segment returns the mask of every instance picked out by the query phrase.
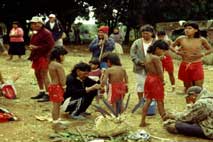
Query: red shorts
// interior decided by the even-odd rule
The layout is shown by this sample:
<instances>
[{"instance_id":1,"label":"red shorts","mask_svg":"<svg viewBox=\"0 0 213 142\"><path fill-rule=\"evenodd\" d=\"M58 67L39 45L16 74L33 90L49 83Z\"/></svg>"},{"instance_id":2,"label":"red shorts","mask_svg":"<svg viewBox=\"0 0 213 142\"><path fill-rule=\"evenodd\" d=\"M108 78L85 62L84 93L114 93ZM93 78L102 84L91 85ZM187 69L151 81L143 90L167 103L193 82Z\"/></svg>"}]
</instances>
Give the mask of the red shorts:
<instances>
[{"instance_id":1,"label":"red shorts","mask_svg":"<svg viewBox=\"0 0 213 142\"><path fill-rule=\"evenodd\" d=\"M32 68L36 70L44 70L42 69L47 70L48 68L49 62L47 58L43 57L41 57L37 60L33 60L32 63Z\"/></svg>"},{"instance_id":2,"label":"red shorts","mask_svg":"<svg viewBox=\"0 0 213 142\"><path fill-rule=\"evenodd\" d=\"M160 80L159 76L155 75L152 75L148 74L145 81L144 90L144 94L145 98L149 99L153 99L161 101L165 100L164 99L164 89L163 82Z\"/></svg>"},{"instance_id":3,"label":"red shorts","mask_svg":"<svg viewBox=\"0 0 213 142\"><path fill-rule=\"evenodd\" d=\"M122 82L121 83L117 83L109 84L109 102L112 104L117 102L118 101L123 99L125 95L125 94L127 91L126 83Z\"/></svg>"},{"instance_id":4,"label":"red shorts","mask_svg":"<svg viewBox=\"0 0 213 142\"><path fill-rule=\"evenodd\" d=\"M61 103L64 99L63 95L64 97L64 91L62 87L61 86L61 85L56 84L52 84L48 86L48 91L50 99L50 101L58 103Z\"/></svg>"},{"instance_id":5,"label":"red shorts","mask_svg":"<svg viewBox=\"0 0 213 142\"><path fill-rule=\"evenodd\" d=\"M186 82L192 82L194 81L203 80L204 78L203 63L201 62L196 62L192 63L182 62L180 65L178 74L178 78L183 81Z\"/></svg>"},{"instance_id":6,"label":"red shorts","mask_svg":"<svg viewBox=\"0 0 213 142\"><path fill-rule=\"evenodd\" d=\"M164 58L162 59L162 63L163 69L170 73L172 73L174 71L174 67L172 57L169 55L168 55L164 56Z\"/></svg>"}]
</instances>

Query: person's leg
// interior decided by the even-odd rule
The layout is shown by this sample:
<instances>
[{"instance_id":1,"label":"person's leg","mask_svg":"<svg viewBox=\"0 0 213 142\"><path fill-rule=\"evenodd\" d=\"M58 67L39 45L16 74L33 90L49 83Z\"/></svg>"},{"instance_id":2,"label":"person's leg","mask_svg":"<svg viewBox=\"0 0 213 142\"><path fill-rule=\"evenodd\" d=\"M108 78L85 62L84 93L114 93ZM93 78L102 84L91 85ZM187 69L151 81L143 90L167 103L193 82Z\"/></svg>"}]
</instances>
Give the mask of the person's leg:
<instances>
[{"instance_id":1,"label":"person's leg","mask_svg":"<svg viewBox=\"0 0 213 142\"><path fill-rule=\"evenodd\" d=\"M35 70L34 73L38 84L39 90L39 94L36 96L30 98L32 99L38 99L42 98L45 94L44 85L41 75L41 71L39 70Z\"/></svg>"},{"instance_id":2,"label":"person's leg","mask_svg":"<svg viewBox=\"0 0 213 142\"><path fill-rule=\"evenodd\" d=\"M168 72L169 77L171 85L172 85L172 92L175 91L175 80L174 73L172 72Z\"/></svg>"},{"instance_id":3,"label":"person's leg","mask_svg":"<svg viewBox=\"0 0 213 142\"><path fill-rule=\"evenodd\" d=\"M205 81L201 80L197 80L199 81L194 81L194 85L197 86L203 87L203 82Z\"/></svg>"},{"instance_id":4,"label":"person's leg","mask_svg":"<svg viewBox=\"0 0 213 142\"><path fill-rule=\"evenodd\" d=\"M201 127L197 124L191 124L178 121L177 121L175 125L176 129L177 129L178 133L180 133L184 135L193 136L205 138L205 136Z\"/></svg>"},{"instance_id":5,"label":"person's leg","mask_svg":"<svg viewBox=\"0 0 213 142\"><path fill-rule=\"evenodd\" d=\"M50 83L48 76L48 70L47 69L43 69L42 71L41 69L41 75L44 88L45 87L47 93L49 83Z\"/></svg>"},{"instance_id":6,"label":"person's leg","mask_svg":"<svg viewBox=\"0 0 213 142\"><path fill-rule=\"evenodd\" d=\"M53 102L52 116L53 120L54 122L54 120L58 120L60 117L60 103Z\"/></svg>"},{"instance_id":7,"label":"person's leg","mask_svg":"<svg viewBox=\"0 0 213 142\"><path fill-rule=\"evenodd\" d=\"M145 103L142 110L142 116L140 126L142 127L144 127L149 124L145 122L146 117L148 109L152 101L151 99L146 99Z\"/></svg>"},{"instance_id":8,"label":"person's leg","mask_svg":"<svg viewBox=\"0 0 213 142\"><path fill-rule=\"evenodd\" d=\"M164 107L164 102L162 101L157 100L157 103L158 111L162 119L164 119L165 113L166 115Z\"/></svg>"},{"instance_id":9,"label":"person's leg","mask_svg":"<svg viewBox=\"0 0 213 142\"><path fill-rule=\"evenodd\" d=\"M192 82L183 82L184 84L184 93L186 93L187 89L192 86Z\"/></svg>"}]
</instances>

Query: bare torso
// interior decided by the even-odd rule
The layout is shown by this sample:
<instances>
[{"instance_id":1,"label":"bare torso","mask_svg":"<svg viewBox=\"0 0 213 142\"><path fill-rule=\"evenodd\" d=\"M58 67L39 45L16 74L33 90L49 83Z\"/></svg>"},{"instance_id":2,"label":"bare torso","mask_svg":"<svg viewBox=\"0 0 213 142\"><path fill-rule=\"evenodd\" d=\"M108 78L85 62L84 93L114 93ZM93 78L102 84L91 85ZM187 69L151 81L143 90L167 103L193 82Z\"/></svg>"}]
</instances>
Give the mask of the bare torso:
<instances>
[{"instance_id":1,"label":"bare torso","mask_svg":"<svg viewBox=\"0 0 213 142\"><path fill-rule=\"evenodd\" d=\"M163 82L163 74L162 65L160 59L161 58L155 55L149 54L147 54L146 59L145 65L147 73L147 74L151 74L158 75L161 79Z\"/></svg>"},{"instance_id":2,"label":"bare torso","mask_svg":"<svg viewBox=\"0 0 213 142\"><path fill-rule=\"evenodd\" d=\"M128 81L127 75L125 70L120 66L113 66L109 68L106 70L104 77L105 75L104 80L106 80L108 78L109 83L116 83L123 82L127 83Z\"/></svg>"},{"instance_id":3,"label":"bare torso","mask_svg":"<svg viewBox=\"0 0 213 142\"><path fill-rule=\"evenodd\" d=\"M59 63L55 61L51 61L49 65L49 73L51 80L51 84L61 84L59 85L64 86L66 82L65 83L66 79L65 74L62 64Z\"/></svg>"},{"instance_id":4,"label":"bare torso","mask_svg":"<svg viewBox=\"0 0 213 142\"><path fill-rule=\"evenodd\" d=\"M201 61L203 56L202 55L204 54L202 54L204 47L206 50L210 50L210 46L207 44L205 39L203 38L189 38L185 36L182 36L176 40L173 46L177 45L178 46L180 47L179 52L181 53L182 59L183 61L188 62L197 62Z\"/></svg>"}]
</instances>

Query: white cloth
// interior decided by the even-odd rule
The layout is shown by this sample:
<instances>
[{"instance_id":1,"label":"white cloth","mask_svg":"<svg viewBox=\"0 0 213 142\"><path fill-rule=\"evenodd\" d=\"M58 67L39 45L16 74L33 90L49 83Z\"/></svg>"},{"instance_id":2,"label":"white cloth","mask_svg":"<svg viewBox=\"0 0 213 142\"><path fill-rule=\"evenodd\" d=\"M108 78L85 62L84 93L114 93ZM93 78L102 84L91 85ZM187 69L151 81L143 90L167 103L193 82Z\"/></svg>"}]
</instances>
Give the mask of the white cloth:
<instances>
[{"instance_id":1,"label":"white cloth","mask_svg":"<svg viewBox=\"0 0 213 142\"><path fill-rule=\"evenodd\" d=\"M145 71L143 71L143 74L136 74L136 91L139 92L144 92L144 87L146 76Z\"/></svg>"}]
</instances>

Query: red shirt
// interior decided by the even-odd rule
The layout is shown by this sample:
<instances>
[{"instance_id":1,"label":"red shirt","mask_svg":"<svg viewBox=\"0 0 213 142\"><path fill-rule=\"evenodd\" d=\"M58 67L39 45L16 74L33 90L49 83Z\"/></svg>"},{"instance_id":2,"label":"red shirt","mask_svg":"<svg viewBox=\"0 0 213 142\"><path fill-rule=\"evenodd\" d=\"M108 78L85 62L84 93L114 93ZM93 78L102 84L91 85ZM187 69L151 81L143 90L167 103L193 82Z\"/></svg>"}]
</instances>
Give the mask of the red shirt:
<instances>
[{"instance_id":1,"label":"red shirt","mask_svg":"<svg viewBox=\"0 0 213 142\"><path fill-rule=\"evenodd\" d=\"M54 47L54 40L50 31L43 27L42 29L37 32L37 33L32 35L30 42L30 44L38 46L38 48L32 50L32 51L29 58L31 60L37 60L41 57L43 57L48 58L52 48Z\"/></svg>"}]
</instances>

